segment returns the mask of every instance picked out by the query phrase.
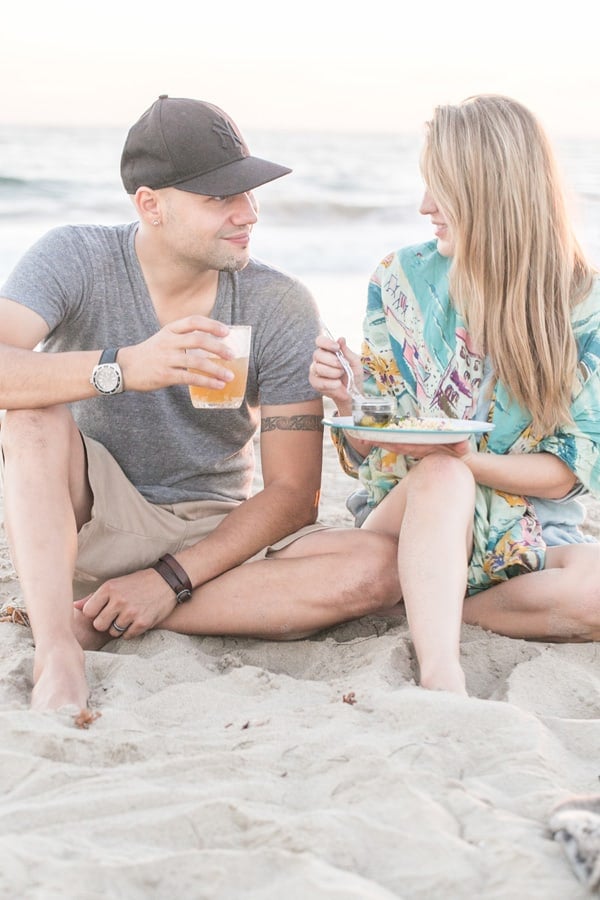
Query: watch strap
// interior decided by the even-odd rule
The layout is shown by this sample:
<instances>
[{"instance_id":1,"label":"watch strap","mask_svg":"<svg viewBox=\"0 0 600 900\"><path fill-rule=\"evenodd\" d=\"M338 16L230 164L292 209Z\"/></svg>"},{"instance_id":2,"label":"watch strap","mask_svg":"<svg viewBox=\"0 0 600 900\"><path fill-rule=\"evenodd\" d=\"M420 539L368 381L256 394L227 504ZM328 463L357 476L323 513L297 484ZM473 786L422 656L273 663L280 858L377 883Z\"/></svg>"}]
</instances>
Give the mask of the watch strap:
<instances>
[{"instance_id":1,"label":"watch strap","mask_svg":"<svg viewBox=\"0 0 600 900\"><path fill-rule=\"evenodd\" d=\"M98 365L109 363L116 363L116 358L120 348L116 349L112 348L102 350Z\"/></svg>"},{"instance_id":2,"label":"watch strap","mask_svg":"<svg viewBox=\"0 0 600 900\"><path fill-rule=\"evenodd\" d=\"M191 598L193 589L189 577L183 568L171 554L165 554L152 566L162 577L169 585L175 593L177 604L185 602Z\"/></svg>"}]
</instances>

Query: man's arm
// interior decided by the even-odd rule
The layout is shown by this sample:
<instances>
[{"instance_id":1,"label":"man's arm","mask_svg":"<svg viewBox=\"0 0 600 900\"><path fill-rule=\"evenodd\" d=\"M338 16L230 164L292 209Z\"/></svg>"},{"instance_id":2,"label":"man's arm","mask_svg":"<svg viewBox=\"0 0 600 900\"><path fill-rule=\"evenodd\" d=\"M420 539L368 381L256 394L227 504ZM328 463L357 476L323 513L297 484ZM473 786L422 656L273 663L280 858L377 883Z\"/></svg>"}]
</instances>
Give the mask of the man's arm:
<instances>
[{"instance_id":1,"label":"man's arm","mask_svg":"<svg viewBox=\"0 0 600 900\"><path fill-rule=\"evenodd\" d=\"M317 517L320 491L322 458L322 404L320 400L262 408L260 448L264 488L233 510L213 533L196 545L178 554L178 559L188 573L194 586L205 582L250 558L258 551L306 525L314 523Z\"/></svg>"},{"instance_id":2,"label":"man's arm","mask_svg":"<svg viewBox=\"0 0 600 900\"><path fill-rule=\"evenodd\" d=\"M198 587L246 561L263 548L315 521L317 517L320 488L322 451L322 405L320 400L262 408L261 458L264 488L256 494L233 509L213 532L196 544L177 553L177 560L187 573L193 586ZM107 630L117 615L130 624L126 637L134 637L155 626L173 611L174 594L161 577L150 569L108 580L90 597L76 603L101 631Z\"/></svg>"},{"instance_id":3,"label":"man's arm","mask_svg":"<svg viewBox=\"0 0 600 900\"><path fill-rule=\"evenodd\" d=\"M34 348L47 336L49 330L46 322L38 313L14 301L1 297L0 302L0 408L5 409L43 407L91 396L96 393L89 383L89 374L98 359L98 351L49 354L35 352Z\"/></svg>"},{"instance_id":4,"label":"man's arm","mask_svg":"<svg viewBox=\"0 0 600 900\"><path fill-rule=\"evenodd\" d=\"M6 298L0 298L0 409L23 409L40 408L98 396L90 381L92 370L97 363L103 347L92 350L53 353L37 352L33 349L48 335L48 325L38 313L21 304ZM204 355L192 355L197 348L220 356L220 337L226 333L227 326L203 316L190 316L170 323L141 343L120 348L118 358L122 370L126 390L149 391L175 384L193 384L221 389L230 376L228 370ZM188 367L191 359L197 368L194 374Z\"/></svg>"}]
</instances>

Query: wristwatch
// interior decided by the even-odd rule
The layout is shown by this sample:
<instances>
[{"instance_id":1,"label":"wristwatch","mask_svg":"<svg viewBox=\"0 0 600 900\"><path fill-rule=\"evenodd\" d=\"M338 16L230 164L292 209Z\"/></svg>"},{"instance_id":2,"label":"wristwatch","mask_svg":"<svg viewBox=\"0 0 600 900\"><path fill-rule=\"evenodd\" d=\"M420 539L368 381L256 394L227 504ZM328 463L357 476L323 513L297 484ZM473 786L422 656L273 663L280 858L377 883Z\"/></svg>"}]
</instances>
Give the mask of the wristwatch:
<instances>
[{"instance_id":1,"label":"wristwatch","mask_svg":"<svg viewBox=\"0 0 600 900\"><path fill-rule=\"evenodd\" d=\"M115 349L105 349L100 356L99 362L94 368L91 375L90 382L101 395L110 395L122 392L124 388L122 372L120 367L116 361L117 354L120 348Z\"/></svg>"}]
</instances>

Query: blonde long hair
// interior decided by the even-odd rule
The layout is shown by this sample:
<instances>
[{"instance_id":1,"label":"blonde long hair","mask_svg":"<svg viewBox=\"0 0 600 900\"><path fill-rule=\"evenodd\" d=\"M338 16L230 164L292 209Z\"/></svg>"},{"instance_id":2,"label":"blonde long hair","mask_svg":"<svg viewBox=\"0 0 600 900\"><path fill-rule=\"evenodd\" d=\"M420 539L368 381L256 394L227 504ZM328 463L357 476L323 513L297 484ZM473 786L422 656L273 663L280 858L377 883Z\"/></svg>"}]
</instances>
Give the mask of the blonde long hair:
<instances>
[{"instance_id":1,"label":"blonde long hair","mask_svg":"<svg viewBox=\"0 0 600 900\"><path fill-rule=\"evenodd\" d=\"M456 106L439 106L427 126L427 136L421 162L424 179L436 203L444 213L456 243L450 273L450 291L453 301L465 318L479 351L490 356L495 373L515 401L531 412L534 431L540 436L553 433L560 425L570 422L571 396L577 362L576 347L570 320L571 310L591 289L594 270L585 258L571 227L563 188L550 142L536 118L518 102L499 95L478 95Z\"/></svg>"}]
</instances>

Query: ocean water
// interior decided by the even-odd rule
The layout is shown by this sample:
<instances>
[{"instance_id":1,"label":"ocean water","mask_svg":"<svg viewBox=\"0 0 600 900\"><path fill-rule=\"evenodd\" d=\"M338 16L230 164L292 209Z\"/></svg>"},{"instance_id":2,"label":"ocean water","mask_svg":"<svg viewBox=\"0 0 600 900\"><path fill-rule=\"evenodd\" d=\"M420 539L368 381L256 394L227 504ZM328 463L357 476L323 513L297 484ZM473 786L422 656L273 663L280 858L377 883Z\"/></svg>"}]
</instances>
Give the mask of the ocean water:
<instances>
[{"instance_id":1,"label":"ocean water","mask_svg":"<svg viewBox=\"0 0 600 900\"><path fill-rule=\"evenodd\" d=\"M252 254L302 278L312 288L326 322L336 334L345 334L355 346L359 339L368 278L380 258L397 247L431 238L430 222L417 213L423 187L418 167L421 139L420 135L363 135L298 132L249 132L246 136L253 153L290 166L294 173L256 190L261 216L253 234ZM135 212L119 180L119 161L126 128L61 128L1 125L0 130L0 282L4 279L23 251L46 230L56 224L94 222L106 224L133 220ZM600 266L600 140L567 140L555 144L569 194L579 239L594 262Z\"/></svg>"}]
</instances>

